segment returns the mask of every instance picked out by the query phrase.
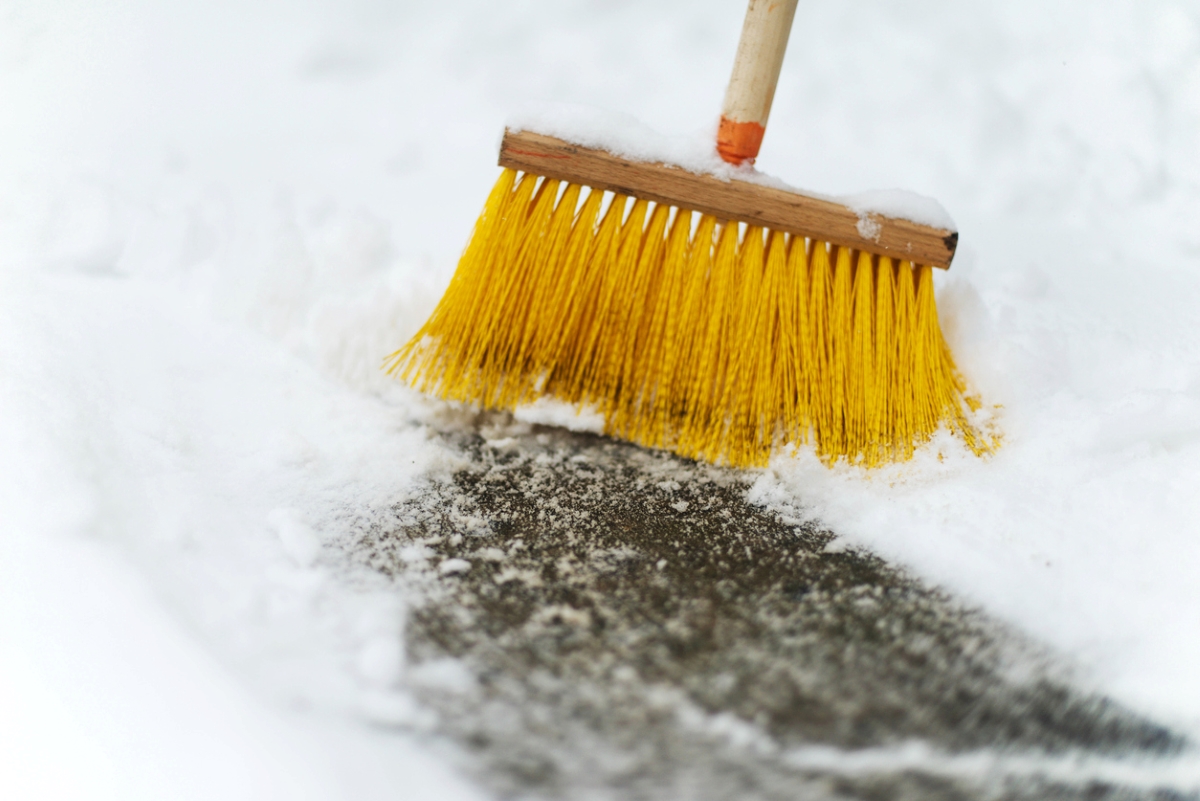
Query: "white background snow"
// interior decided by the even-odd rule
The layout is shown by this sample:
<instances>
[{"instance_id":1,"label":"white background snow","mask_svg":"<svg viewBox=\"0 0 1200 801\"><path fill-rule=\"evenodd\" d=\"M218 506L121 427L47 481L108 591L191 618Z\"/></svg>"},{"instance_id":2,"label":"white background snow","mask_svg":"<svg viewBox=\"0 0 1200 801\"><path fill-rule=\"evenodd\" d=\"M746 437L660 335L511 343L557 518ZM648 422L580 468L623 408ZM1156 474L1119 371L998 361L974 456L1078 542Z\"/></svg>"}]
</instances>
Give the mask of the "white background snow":
<instances>
[{"instance_id":1,"label":"white background snow","mask_svg":"<svg viewBox=\"0 0 1200 801\"><path fill-rule=\"evenodd\" d=\"M330 556L347 516L385 511L419 475L445 462L420 425L431 407L378 375L379 360L418 326L442 290L495 174L495 148L505 118L531 103L572 102L623 112L685 143L713 129L744 11L742 2L458 2L80 2L0 0L0 789L14 798L289 798L476 797L424 732L427 722L404 690L403 598L376 577L345 572ZM986 463L942 443L905 469L869 476L817 466L809 454L777 458L753 490L766 503L804 503L851 543L868 544L1029 632L1074 660L1080 680L1200 737L1200 142L1200 7L1194 2L853 2L800 5L759 167L790 184L833 195L897 186L939 199L959 224L962 245L939 298L947 333L969 378L1000 411L1007 445Z\"/></svg>"}]
</instances>

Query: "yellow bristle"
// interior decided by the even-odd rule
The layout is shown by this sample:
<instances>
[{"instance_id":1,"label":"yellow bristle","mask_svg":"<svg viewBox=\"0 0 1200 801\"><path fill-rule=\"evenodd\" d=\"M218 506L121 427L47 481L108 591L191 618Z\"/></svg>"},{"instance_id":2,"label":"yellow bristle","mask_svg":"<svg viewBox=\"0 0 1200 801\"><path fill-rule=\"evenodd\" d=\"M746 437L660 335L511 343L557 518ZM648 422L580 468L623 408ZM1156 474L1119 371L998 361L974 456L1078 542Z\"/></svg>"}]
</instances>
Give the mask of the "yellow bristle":
<instances>
[{"instance_id":1,"label":"yellow bristle","mask_svg":"<svg viewBox=\"0 0 1200 801\"><path fill-rule=\"evenodd\" d=\"M685 456L740 466L765 465L775 446L811 442L822 459L872 466L907 459L943 425L980 455L995 449L997 438L972 426L967 410L980 408L977 398L969 398L938 324L931 269L758 227L737 224L616 194L603 210L604 193L505 169L492 192L444 297L415 337L386 361L385 368L424 392L490 409L511 409L545 395L573 404L590 404L605 413L606 433L648 446L668 448Z\"/></svg>"},{"instance_id":2,"label":"yellow bristle","mask_svg":"<svg viewBox=\"0 0 1200 801\"><path fill-rule=\"evenodd\" d=\"M758 368L760 355L769 355L770 345L765 336L766 321L760 313L765 256L762 227L750 226L745 231L739 253L735 294L737 299L729 323L733 343L719 407L727 416L726 426L718 447L719 452L726 454L731 462L753 461L753 454L762 448L761 436L754 418L757 394L770 392L769 387L762 386ZM769 453L770 440L765 445Z\"/></svg>"},{"instance_id":3,"label":"yellow bristle","mask_svg":"<svg viewBox=\"0 0 1200 801\"><path fill-rule=\"evenodd\" d=\"M830 341L833 331L830 317L832 309L832 278L827 246L821 242L811 242L807 268L810 290L807 298L800 296L799 301L801 307L807 299L809 314L809 338L801 341L801 353L805 358L802 366L812 376L806 387L809 396L808 405L812 429L812 437L818 448L828 450L830 433L834 430L833 356ZM797 273L807 269L798 254L792 261L797 261ZM799 242L794 242L793 249L799 251Z\"/></svg>"},{"instance_id":4,"label":"yellow bristle","mask_svg":"<svg viewBox=\"0 0 1200 801\"><path fill-rule=\"evenodd\" d=\"M699 303L692 310L695 315L692 321L693 330L703 334L693 351L696 368L690 375L677 450L685 456L716 461L721 456L719 444L724 430L726 416L720 405L728 370L729 355L734 343L732 325L736 307L738 224L727 223L721 226L709 270L709 279ZM705 247L701 241L696 247Z\"/></svg>"},{"instance_id":5,"label":"yellow bristle","mask_svg":"<svg viewBox=\"0 0 1200 801\"><path fill-rule=\"evenodd\" d=\"M874 275L875 279L873 349L872 361L874 365L875 399L870 406L871 417L868 421L869 438L875 448L875 458L881 461L889 461L892 455L893 443L898 431L894 421L897 411L894 396L898 390L896 369L897 333L895 327L894 270L891 258L881 255L877 260Z\"/></svg>"},{"instance_id":6,"label":"yellow bristle","mask_svg":"<svg viewBox=\"0 0 1200 801\"><path fill-rule=\"evenodd\" d=\"M781 232L772 231L769 243L764 289L766 312L771 318L770 334L772 345L769 364L774 397L765 399L759 411L770 430L772 441L803 441L806 437L810 418L804 374L804 358L801 354L801 344L807 324L807 304L797 303L808 294L807 266L801 261L802 269L797 273L793 259L793 247L798 246L799 255L803 255L805 243L801 238L790 238ZM778 420L773 419L776 407L780 412Z\"/></svg>"},{"instance_id":7,"label":"yellow bristle","mask_svg":"<svg viewBox=\"0 0 1200 801\"><path fill-rule=\"evenodd\" d=\"M542 315L532 310L549 310L556 298L563 294L562 280L565 272L556 266L556 261L569 259L568 240L571 234L581 187L568 185L554 210L537 249L536 255L529 264L527 302L513 305L513 331L519 334L519 339L510 342L510 356L505 368L509 375L529 377L539 375L544 368L545 358L537 344L542 341L540 326L545 323ZM533 399L534 387L527 379L505 382L505 392L500 401L501 406L513 406ZM557 182L549 182L552 191L557 190Z\"/></svg>"},{"instance_id":8,"label":"yellow bristle","mask_svg":"<svg viewBox=\"0 0 1200 801\"><path fill-rule=\"evenodd\" d=\"M665 378L660 390L666 395L666 402L659 403L667 417L664 434L667 446L676 449L681 449L683 422L696 413L699 406L697 391L704 350L706 328L700 328L709 322L704 316L705 301L712 276L713 246L717 236L716 219L702 214L689 245L686 264L681 270L682 292L678 315L672 318L671 340L678 343L671 371Z\"/></svg>"}]
</instances>

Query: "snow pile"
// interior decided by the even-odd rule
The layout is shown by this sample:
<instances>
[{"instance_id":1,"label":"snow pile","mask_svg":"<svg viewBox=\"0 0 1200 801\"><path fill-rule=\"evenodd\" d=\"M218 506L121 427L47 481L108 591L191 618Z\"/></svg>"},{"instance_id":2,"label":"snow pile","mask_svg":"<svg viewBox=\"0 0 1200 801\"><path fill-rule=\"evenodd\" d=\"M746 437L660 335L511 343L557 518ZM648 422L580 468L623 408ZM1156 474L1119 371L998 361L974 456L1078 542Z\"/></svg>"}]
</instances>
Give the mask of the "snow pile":
<instances>
[{"instance_id":1,"label":"snow pile","mask_svg":"<svg viewBox=\"0 0 1200 801\"><path fill-rule=\"evenodd\" d=\"M105 764L97 794L158 798L187 777L193 797L339 796L356 761L344 746L365 739L334 718L330 738L311 721L296 735L228 678L216 663L163 621L140 577L106 563L99 542L118 547L148 575L157 593L215 646L219 657L271 700L422 731L429 723L401 685L405 659L396 649L404 624L402 596L381 580L347 578L322 550L340 533L339 518L383 510L438 458L421 431L377 403L331 385L295 358L249 331L217 324L155 287L57 278L4 282L0 316L6 373L0 441L6 533L0 552L6 630L14 636L21 699L30 680L70 724L62 735ZM390 747L379 738L361 744L381 760L392 751L439 796L456 782L439 767L413 768L422 758L412 745ZM316 785L305 789L291 762L335 749L304 772ZM248 740L244 754L222 742L227 728ZM126 770L151 753L161 774ZM70 619L74 605L88 610L86 625ZM399 774L368 766L384 782ZM174 728L176 715L196 728ZM73 763L67 777L91 768ZM222 766L209 774L205 759Z\"/></svg>"}]
</instances>

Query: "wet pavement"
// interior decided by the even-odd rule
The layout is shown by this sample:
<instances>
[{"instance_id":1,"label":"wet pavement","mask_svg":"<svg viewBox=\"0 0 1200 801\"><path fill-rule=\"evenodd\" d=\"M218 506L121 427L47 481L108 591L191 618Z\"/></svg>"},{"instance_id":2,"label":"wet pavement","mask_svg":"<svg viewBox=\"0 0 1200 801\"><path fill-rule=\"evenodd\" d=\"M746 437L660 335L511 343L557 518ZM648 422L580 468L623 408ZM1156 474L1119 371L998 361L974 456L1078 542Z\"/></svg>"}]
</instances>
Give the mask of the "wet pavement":
<instances>
[{"instance_id":1,"label":"wet pavement","mask_svg":"<svg viewBox=\"0 0 1200 801\"><path fill-rule=\"evenodd\" d=\"M466 768L501 797L605 799L1194 799L1154 780L1152 766L1191 751L1182 737L1097 695L1073 689L1067 668L1020 635L868 553L831 547L833 533L746 502L751 474L709 466L587 434L517 424L505 415L480 415L468 426L450 426L442 436L463 460L395 510L395 523L365 525L352 545L354 557L418 590L405 634L412 686L437 716L439 730L460 746Z\"/></svg>"}]
</instances>

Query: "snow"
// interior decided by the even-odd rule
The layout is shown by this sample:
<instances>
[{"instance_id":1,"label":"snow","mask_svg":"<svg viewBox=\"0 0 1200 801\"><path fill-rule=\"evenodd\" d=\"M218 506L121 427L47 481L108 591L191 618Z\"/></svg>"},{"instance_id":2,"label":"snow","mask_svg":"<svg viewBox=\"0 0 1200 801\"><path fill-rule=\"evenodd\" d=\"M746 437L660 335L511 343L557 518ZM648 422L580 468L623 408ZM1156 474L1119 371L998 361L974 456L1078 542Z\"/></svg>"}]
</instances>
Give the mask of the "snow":
<instances>
[{"instance_id":1,"label":"snow","mask_svg":"<svg viewBox=\"0 0 1200 801\"><path fill-rule=\"evenodd\" d=\"M697 174L711 175L725 181L735 179L769 186L841 203L861 215L859 233L870 240L878 237L879 223L869 219L873 215L907 220L948 230L955 230L954 221L937 200L903 189L871 190L840 196L799 189L749 163L735 167L722 160L716 152L715 141L718 118L691 133L675 135L663 134L628 114L577 104L544 102L531 105L507 117L505 127L515 132L528 131L547 135L637 161L669 164Z\"/></svg>"},{"instance_id":2,"label":"snow","mask_svg":"<svg viewBox=\"0 0 1200 801\"><path fill-rule=\"evenodd\" d=\"M479 796L455 771L407 686L463 687L461 666L409 666L402 648L404 593L343 560L349 518L383 518L420 475L453 467L423 423L441 408L395 386L377 370L382 357L414 332L437 299L495 174L496 139L515 108L572 103L629 114L570 123L601 142L619 137L648 157L705 152L741 26L739 4L397 4L364 0L291 4L14 2L0 6L0 484L0 754L0 784L24 797L342 798ZM987 462L939 440L911 465L871 475L819 466L810 453L780 454L755 485L754 497L798 517L817 515L843 537L835 547L870 546L1038 637L1073 661L1080 680L1200 737L1200 379L1200 154L1200 15L1177 0L1093 3L1084 17L1067 1L976 6L860 1L801 7L758 167L791 183L847 198L874 186L902 186L954 208L962 238L953 270L938 277L943 324L965 374L997 409L1006 445ZM860 212L934 214L910 195L868 194ZM1150 778L1196 786L1195 767L1176 765ZM880 755L796 754L844 766ZM530 411L566 425L574 410ZM905 752L881 760L942 759Z\"/></svg>"},{"instance_id":3,"label":"snow","mask_svg":"<svg viewBox=\"0 0 1200 801\"><path fill-rule=\"evenodd\" d=\"M104 544L83 540L65 531L23 531L12 526L0 548L0 660L0 785L9 799L269 799L394 798L394 787L403 786L409 799L479 798L426 746L412 740L381 736L341 717L279 708L252 692L185 629L134 567Z\"/></svg>"},{"instance_id":4,"label":"snow","mask_svg":"<svg viewBox=\"0 0 1200 801\"><path fill-rule=\"evenodd\" d=\"M513 418L522 423L547 425L565 428L572 431L602 433L604 425L604 415L597 410L585 407L580 408L551 398L543 397L516 409Z\"/></svg>"},{"instance_id":5,"label":"snow","mask_svg":"<svg viewBox=\"0 0 1200 801\"><path fill-rule=\"evenodd\" d=\"M321 545L320 539L297 510L288 508L279 508L268 514L267 521L275 530L286 553L301 567L310 567L320 553Z\"/></svg>"},{"instance_id":6,"label":"snow","mask_svg":"<svg viewBox=\"0 0 1200 801\"><path fill-rule=\"evenodd\" d=\"M753 175L751 167L736 167L722 161L715 149L716 118L708 125L688 134L670 135L659 132L630 114L572 103L539 103L520 110L506 118L505 127L515 132L529 131L559 138L585 147L598 149L636 161L667 163L695 173L713 175L728 181L733 176L745 179Z\"/></svg>"},{"instance_id":7,"label":"snow","mask_svg":"<svg viewBox=\"0 0 1200 801\"><path fill-rule=\"evenodd\" d=\"M859 214L862 221L873 215L879 215L895 219L903 219L946 230L955 231L957 227L953 219L937 200L904 189L890 189L886 190L870 190L849 195L840 196L836 199Z\"/></svg>"},{"instance_id":8,"label":"snow","mask_svg":"<svg viewBox=\"0 0 1200 801\"><path fill-rule=\"evenodd\" d=\"M451 575L464 573L470 570L471 564L469 560L455 558L447 559L440 563L438 569L441 574L446 575Z\"/></svg>"},{"instance_id":9,"label":"snow","mask_svg":"<svg viewBox=\"0 0 1200 801\"><path fill-rule=\"evenodd\" d=\"M1194 785L1199 767L1193 755L1183 759L1165 760L1152 758L1134 759L1114 759L1079 753L1056 755L1007 754L991 750L951 754L941 753L921 742L906 742L895 746L848 751L825 746L811 746L795 749L783 755L783 761L797 768L815 770L837 770L846 775L867 775L909 771L923 771L940 776L966 779L986 786L1002 776L1015 777L1025 776L1067 783L1083 783L1089 781L1106 781L1136 790L1152 792L1166 784L1177 786Z\"/></svg>"}]
</instances>

